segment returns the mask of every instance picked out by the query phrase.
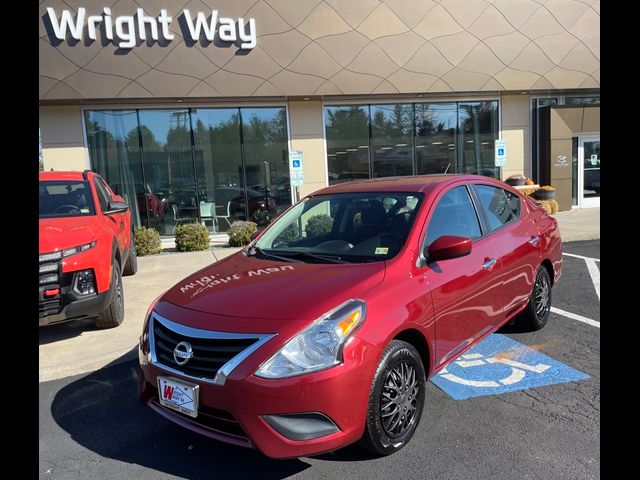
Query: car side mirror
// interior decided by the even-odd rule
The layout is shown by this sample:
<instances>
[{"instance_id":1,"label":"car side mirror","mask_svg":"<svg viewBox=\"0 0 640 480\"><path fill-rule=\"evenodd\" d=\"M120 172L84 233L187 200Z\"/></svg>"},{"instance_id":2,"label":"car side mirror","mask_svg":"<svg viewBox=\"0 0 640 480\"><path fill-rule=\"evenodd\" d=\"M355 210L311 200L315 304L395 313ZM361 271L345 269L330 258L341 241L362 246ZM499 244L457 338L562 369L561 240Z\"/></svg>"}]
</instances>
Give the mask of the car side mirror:
<instances>
[{"instance_id":1,"label":"car side mirror","mask_svg":"<svg viewBox=\"0 0 640 480\"><path fill-rule=\"evenodd\" d=\"M110 201L108 204L108 208L106 212L103 213L106 214L110 214L121 213L126 212L130 208L128 204L126 202L118 201Z\"/></svg>"},{"instance_id":2,"label":"car side mirror","mask_svg":"<svg viewBox=\"0 0 640 480\"><path fill-rule=\"evenodd\" d=\"M471 253L472 247L472 242L471 238L451 235L445 235L436 239L429 247L425 248L424 254L427 261L432 261L443 260L465 256Z\"/></svg>"}]
</instances>

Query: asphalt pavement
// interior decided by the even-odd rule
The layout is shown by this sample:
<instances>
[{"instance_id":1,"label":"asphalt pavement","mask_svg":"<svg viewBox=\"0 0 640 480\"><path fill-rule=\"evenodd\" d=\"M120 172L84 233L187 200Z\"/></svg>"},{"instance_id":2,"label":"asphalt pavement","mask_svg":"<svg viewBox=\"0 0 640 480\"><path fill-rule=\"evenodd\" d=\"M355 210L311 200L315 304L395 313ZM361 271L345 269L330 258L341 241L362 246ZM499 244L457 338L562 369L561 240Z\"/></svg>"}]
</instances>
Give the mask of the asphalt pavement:
<instances>
[{"instance_id":1,"label":"asphalt pavement","mask_svg":"<svg viewBox=\"0 0 640 480\"><path fill-rule=\"evenodd\" d=\"M527 333L505 328L500 333L589 376L583 380L544 386L502 394L455 400L430 381L423 416L414 438L403 450L389 457L375 458L354 445L322 456L282 461L272 460L255 451L231 446L205 438L174 425L137 402L137 364L129 359L136 355L133 348L109 364L92 372L39 383L39 477L45 479L187 478L194 479L385 479L600 479L600 366L599 241L565 243L563 274L553 293L554 312L544 330Z\"/></svg>"}]
</instances>

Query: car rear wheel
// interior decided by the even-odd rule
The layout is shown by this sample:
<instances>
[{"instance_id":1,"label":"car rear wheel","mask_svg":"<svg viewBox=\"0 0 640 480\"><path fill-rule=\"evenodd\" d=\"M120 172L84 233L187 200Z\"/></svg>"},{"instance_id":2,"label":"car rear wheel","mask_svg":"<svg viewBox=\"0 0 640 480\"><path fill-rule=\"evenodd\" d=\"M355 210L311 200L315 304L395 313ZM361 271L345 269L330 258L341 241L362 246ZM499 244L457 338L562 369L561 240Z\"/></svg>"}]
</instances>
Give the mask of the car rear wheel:
<instances>
[{"instance_id":1,"label":"car rear wheel","mask_svg":"<svg viewBox=\"0 0 640 480\"><path fill-rule=\"evenodd\" d=\"M542 329L546 324L550 315L551 303L551 282L549 274L547 270L544 266L540 266L536 273L533 289L526 309L516 317L515 325L520 329L530 331L534 331Z\"/></svg>"},{"instance_id":2,"label":"car rear wheel","mask_svg":"<svg viewBox=\"0 0 640 480\"><path fill-rule=\"evenodd\" d=\"M365 432L360 442L361 446L379 455L389 455L403 448L413 436L420 420L424 404L426 378L424 368L418 352L411 344L398 340L392 340L385 349L375 374L367 408Z\"/></svg>"},{"instance_id":3,"label":"car rear wheel","mask_svg":"<svg viewBox=\"0 0 640 480\"><path fill-rule=\"evenodd\" d=\"M133 235L132 233L131 248L129 254L123 273L124 276L129 276L133 275L137 272L138 266L137 261L137 257L135 243L133 239Z\"/></svg>"},{"instance_id":4,"label":"car rear wheel","mask_svg":"<svg viewBox=\"0 0 640 480\"><path fill-rule=\"evenodd\" d=\"M95 320L95 325L99 328L112 328L120 325L124 318L124 299L122 283L122 278L120 266L118 262L114 260L112 267L111 292L111 297L110 302L105 311L100 314Z\"/></svg>"}]
</instances>

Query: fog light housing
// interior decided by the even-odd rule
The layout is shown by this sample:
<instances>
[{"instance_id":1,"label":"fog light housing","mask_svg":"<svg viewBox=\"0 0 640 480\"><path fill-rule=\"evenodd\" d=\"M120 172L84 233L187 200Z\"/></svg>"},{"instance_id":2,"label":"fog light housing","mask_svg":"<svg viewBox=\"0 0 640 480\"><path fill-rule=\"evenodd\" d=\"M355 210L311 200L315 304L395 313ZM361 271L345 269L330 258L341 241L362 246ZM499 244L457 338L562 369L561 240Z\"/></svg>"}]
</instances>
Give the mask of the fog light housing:
<instances>
[{"instance_id":1,"label":"fog light housing","mask_svg":"<svg viewBox=\"0 0 640 480\"><path fill-rule=\"evenodd\" d=\"M313 439L332 434L338 432L339 430L335 423L327 416L318 412L307 412L305 413L268 415L263 415L262 418L266 423L278 433L289 440L300 441Z\"/></svg>"},{"instance_id":2,"label":"fog light housing","mask_svg":"<svg viewBox=\"0 0 640 480\"><path fill-rule=\"evenodd\" d=\"M95 294L96 290L94 274L92 269L80 271L74 273L73 284L73 291L77 294L83 296Z\"/></svg>"}]
</instances>

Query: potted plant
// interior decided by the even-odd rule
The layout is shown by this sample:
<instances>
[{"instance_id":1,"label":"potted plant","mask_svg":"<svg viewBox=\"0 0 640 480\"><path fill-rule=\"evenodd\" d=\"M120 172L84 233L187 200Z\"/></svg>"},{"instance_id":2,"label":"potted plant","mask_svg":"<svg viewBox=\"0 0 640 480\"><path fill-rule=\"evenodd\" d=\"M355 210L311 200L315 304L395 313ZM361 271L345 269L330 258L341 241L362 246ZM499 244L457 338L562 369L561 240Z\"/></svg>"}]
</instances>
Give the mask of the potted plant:
<instances>
[{"instance_id":1,"label":"potted plant","mask_svg":"<svg viewBox=\"0 0 640 480\"><path fill-rule=\"evenodd\" d=\"M509 177L504 181L509 185L514 186L521 186L525 184L526 178L524 175L513 175Z\"/></svg>"},{"instance_id":2,"label":"potted plant","mask_svg":"<svg viewBox=\"0 0 640 480\"><path fill-rule=\"evenodd\" d=\"M555 188L548 186L543 186L538 189L534 191L532 195L535 199L540 200L550 200L554 198L555 194Z\"/></svg>"}]
</instances>

